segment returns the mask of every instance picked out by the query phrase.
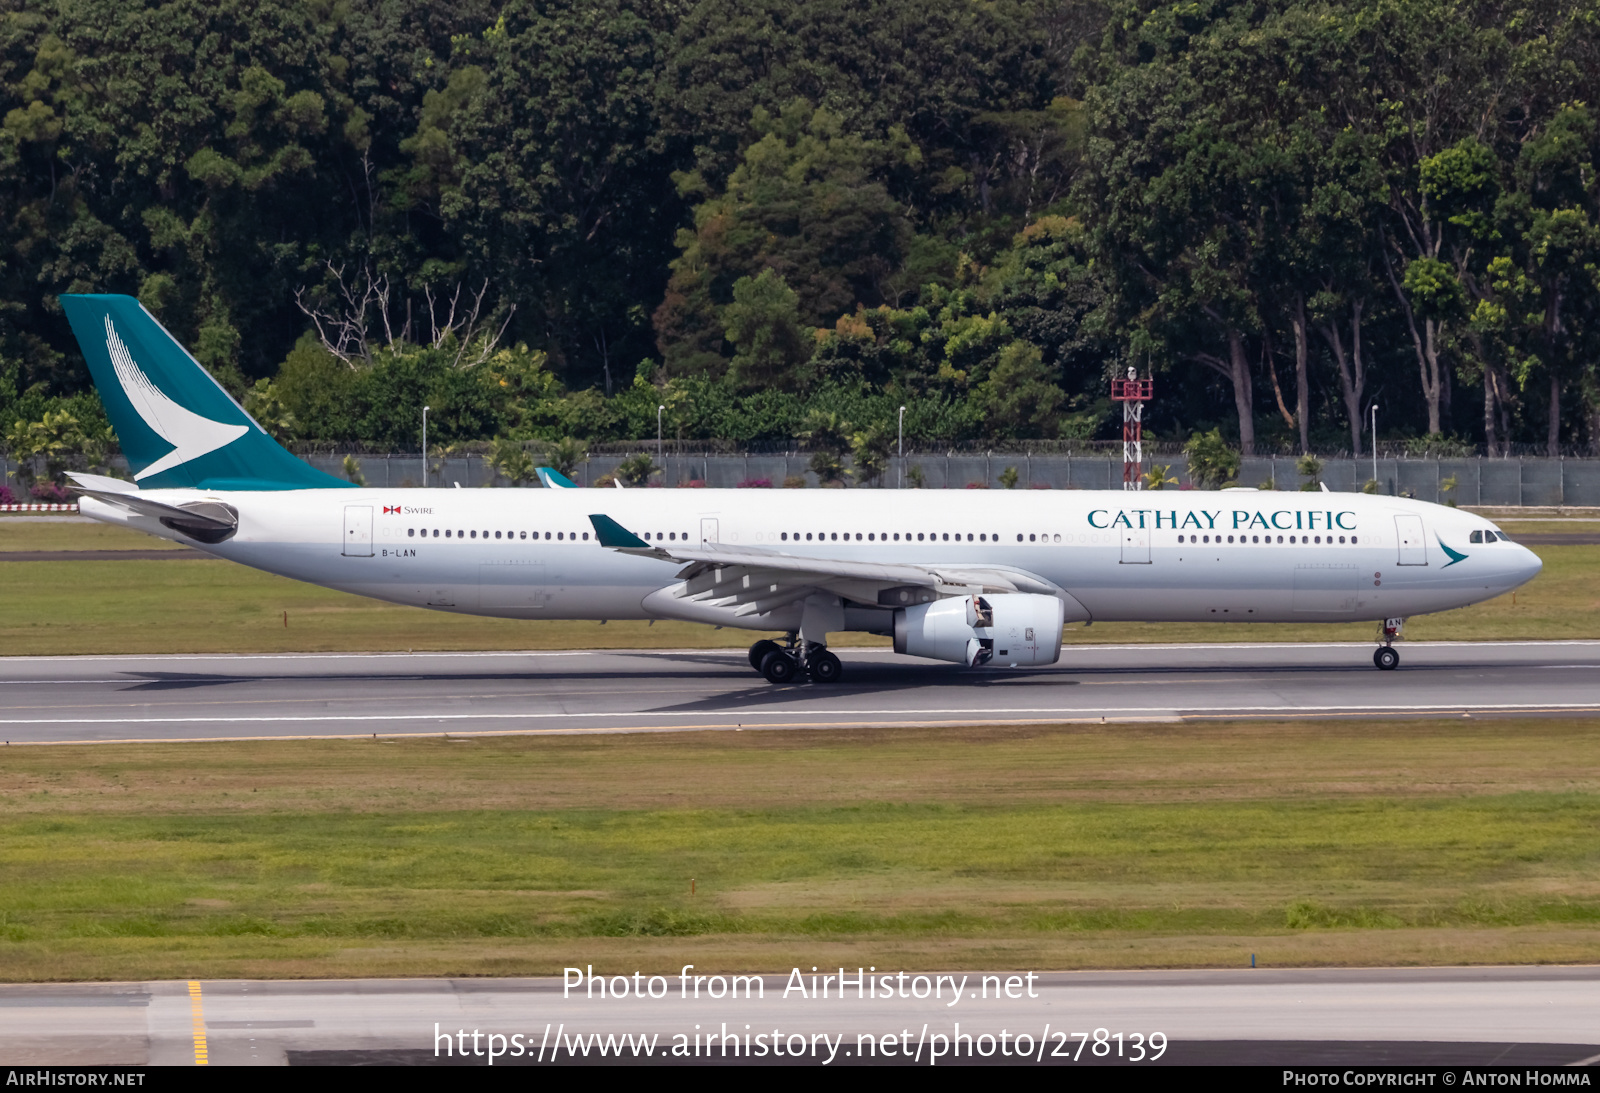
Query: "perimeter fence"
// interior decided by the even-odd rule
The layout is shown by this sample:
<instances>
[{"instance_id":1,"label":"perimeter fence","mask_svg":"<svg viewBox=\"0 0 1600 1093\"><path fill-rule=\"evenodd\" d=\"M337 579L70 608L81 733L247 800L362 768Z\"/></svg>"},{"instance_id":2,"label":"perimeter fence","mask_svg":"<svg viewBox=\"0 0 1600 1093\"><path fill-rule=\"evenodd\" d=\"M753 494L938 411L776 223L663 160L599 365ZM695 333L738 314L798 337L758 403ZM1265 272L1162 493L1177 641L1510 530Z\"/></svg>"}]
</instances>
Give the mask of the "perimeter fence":
<instances>
[{"instance_id":1,"label":"perimeter fence","mask_svg":"<svg viewBox=\"0 0 1600 1093\"><path fill-rule=\"evenodd\" d=\"M1330 458L1323 460L1319 481L1335 492L1359 492L1375 481L1377 493L1466 506L1600 506L1600 459L1514 456L1506 458L1379 457L1375 469L1372 459ZM903 460L891 459L884 474L867 488L912 488L918 480L929 489L1002 488L1003 475L1014 468L1017 489L1119 489L1123 483L1120 455L1098 451L1085 454L943 451L908 453ZM661 470L650 479L653 487L782 487L786 483L819 487L809 453L675 453L669 449L656 461ZM429 459L426 485L448 488L508 487L514 484L494 469L485 453ZM383 488L413 488L425 485L423 458L417 453L351 453L366 485ZM1238 481L1243 486L1296 491L1310 484L1291 455L1244 458ZM594 452L573 470L573 479L585 487L615 473L627 454ZM1182 490L1191 486L1187 463L1181 453L1147 458L1145 466L1162 465ZM301 457L335 477L346 478L346 454L312 452ZM25 502L15 484L16 463L0 458L0 473ZM859 488L850 459L843 459L852 487Z\"/></svg>"}]
</instances>

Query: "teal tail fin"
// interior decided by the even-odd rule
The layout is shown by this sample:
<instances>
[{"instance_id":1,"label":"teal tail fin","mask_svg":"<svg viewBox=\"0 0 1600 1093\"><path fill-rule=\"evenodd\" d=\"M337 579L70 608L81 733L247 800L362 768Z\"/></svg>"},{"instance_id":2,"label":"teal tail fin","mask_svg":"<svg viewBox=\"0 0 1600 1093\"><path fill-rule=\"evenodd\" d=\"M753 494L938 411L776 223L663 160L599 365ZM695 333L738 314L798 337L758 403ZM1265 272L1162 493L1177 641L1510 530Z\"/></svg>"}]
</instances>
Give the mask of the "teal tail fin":
<instances>
[{"instance_id":1,"label":"teal tail fin","mask_svg":"<svg viewBox=\"0 0 1600 1093\"><path fill-rule=\"evenodd\" d=\"M576 483L552 468L544 467L536 468L536 473L543 486L547 488L577 488Z\"/></svg>"},{"instance_id":2,"label":"teal tail fin","mask_svg":"<svg viewBox=\"0 0 1600 1093\"><path fill-rule=\"evenodd\" d=\"M199 488L217 490L273 490L344 487L352 485L313 468L284 450L225 391L135 298L122 295L62 295L60 299L137 484L144 488Z\"/></svg>"}]
</instances>

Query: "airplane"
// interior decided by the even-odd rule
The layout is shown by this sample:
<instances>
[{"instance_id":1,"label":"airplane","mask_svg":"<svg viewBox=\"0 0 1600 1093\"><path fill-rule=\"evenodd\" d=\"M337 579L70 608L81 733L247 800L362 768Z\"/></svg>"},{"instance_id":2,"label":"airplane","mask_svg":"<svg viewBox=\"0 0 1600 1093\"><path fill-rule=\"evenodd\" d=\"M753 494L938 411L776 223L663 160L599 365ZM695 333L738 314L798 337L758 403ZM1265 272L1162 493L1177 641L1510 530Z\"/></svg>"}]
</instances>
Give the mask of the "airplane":
<instances>
[{"instance_id":1,"label":"airplane","mask_svg":"<svg viewBox=\"0 0 1600 1093\"><path fill-rule=\"evenodd\" d=\"M1059 661L1065 625L1101 622L1379 622L1374 665L1392 671L1400 662L1394 645L1406 617L1460 607L1502 595L1534 578L1543 563L1490 521L1469 512L1404 498L1331 492L1207 491L592 490L549 471L538 490L363 489L318 471L277 444L133 297L63 294L61 301L132 471L132 480L74 473L82 513L275 574L398 604L509 619L675 619L784 635L754 642L750 665L772 683L838 681L844 669L828 638L850 632L892 636L896 652L969 667L1042 666Z\"/></svg>"}]
</instances>

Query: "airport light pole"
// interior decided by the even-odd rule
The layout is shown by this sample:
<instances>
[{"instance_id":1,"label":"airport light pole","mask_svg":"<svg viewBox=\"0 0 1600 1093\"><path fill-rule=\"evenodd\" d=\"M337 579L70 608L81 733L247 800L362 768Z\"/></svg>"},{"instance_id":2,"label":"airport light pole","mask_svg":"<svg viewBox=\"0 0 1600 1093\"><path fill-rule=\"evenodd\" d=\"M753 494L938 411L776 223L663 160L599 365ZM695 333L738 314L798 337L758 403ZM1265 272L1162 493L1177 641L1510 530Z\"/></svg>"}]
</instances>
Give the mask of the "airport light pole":
<instances>
[{"instance_id":1,"label":"airport light pole","mask_svg":"<svg viewBox=\"0 0 1600 1093\"><path fill-rule=\"evenodd\" d=\"M663 441L662 418L665 409L664 405L658 405L658 460L664 460L663 449Z\"/></svg>"},{"instance_id":2,"label":"airport light pole","mask_svg":"<svg viewBox=\"0 0 1600 1093\"><path fill-rule=\"evenodd\" d=\"M422 410L422 467L424 480L423 485L425 489L429 484L429 475L427 463L427 417L430 407L425 405Z\"/></svg>"},{"instance_id":3,"label":"airport light pole","mask_svg":"<svg viewBox=\"0 0 1600 1093\"><path fill-rule=\"evenodd\" d=\"M904 469L903 426L904 415L906 407L901 405L898 412L898 446L899 474L897 488L903 489Z\"/></svg>"},{"instance_id":4,"label":"airport light pole","mask_svg":"<svg viewBox=\"0 0 1600 1093\"><path fill-rule=\"evenodd\" d=\"M1371 435L1373 459L1373 479L1376 490L1378 479L1378 443L1376 433L1376 416L1379 404L1373 403L1370 409L1371 419Z\"/></svg>"}]
</instances>

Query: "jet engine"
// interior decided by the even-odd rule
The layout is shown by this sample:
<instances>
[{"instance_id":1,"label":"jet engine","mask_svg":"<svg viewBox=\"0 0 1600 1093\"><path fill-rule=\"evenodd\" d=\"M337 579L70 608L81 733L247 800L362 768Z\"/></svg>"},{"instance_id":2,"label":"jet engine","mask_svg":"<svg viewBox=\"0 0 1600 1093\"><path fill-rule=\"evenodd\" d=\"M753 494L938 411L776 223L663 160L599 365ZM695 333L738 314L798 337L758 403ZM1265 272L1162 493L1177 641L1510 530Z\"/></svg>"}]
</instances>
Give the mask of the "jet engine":
<instances>
[{"instance_id":1,"label":"jet engine","mask_svg":"<svg viewBox=\"0 0 1600 1093\"><path fill-rule=\"evenodd\" d=\"M897 610L894 617L894 649L899 653L974 666L992 663L1009 666L1054 664L1059 658L1065 609L1058 598L1038 594L1008 593L943 599Z\"/></svg>"}]
</instances>

